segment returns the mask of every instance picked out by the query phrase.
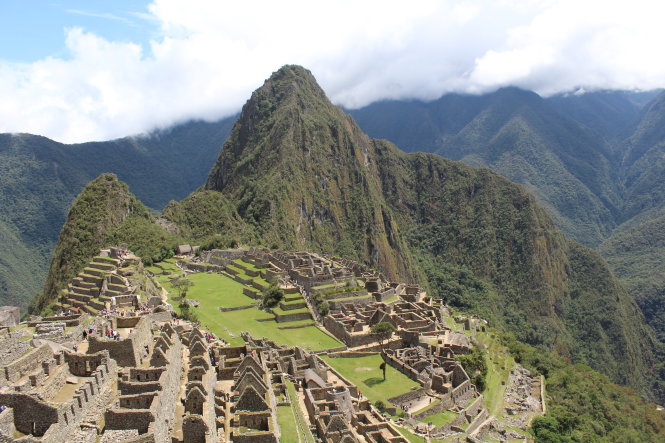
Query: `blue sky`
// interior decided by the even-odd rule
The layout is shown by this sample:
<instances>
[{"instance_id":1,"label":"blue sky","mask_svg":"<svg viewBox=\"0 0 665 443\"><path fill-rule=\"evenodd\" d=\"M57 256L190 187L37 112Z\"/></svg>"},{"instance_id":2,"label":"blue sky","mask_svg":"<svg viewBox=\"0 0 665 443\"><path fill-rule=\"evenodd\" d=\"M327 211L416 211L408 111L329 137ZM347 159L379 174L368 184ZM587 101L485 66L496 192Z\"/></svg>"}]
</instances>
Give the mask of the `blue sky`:
<instances>
[{"instance_id":1,"label":"blue sky","mask_svg":"<svg viewBox=\"0 0 665 443\"><path fill-rule=\"evenodd\" d=\"M103 140L150 131L192 119L214 120L236 113L251 94L270 74L284 64L300 64L311 70L333 102L351 108L386 99L434 99L448 92L481 93L512 85L536 91L542 95L593 89L651 89L665 87L665 60L663 54L665 3L651 0L406 0L337 0L331 3L308 0L159 0L141 1L119 0L0 0L0 132L30 132L65 142Z\"/></svg>"},{"instance_id":2,"label":"blue sky","mask_svg":"<svg viewBox=\"0 0 665 443\"><path fill-rule=\"evenodd\" d=\"M131 41L145 46L153 38L158 35L157 22L146 19L148 1L116 0L89 0L67 1L32 0L1 0L0 5L0 49L0 59L15 62L32 62L49 56L65 58L69 56L65 41L65 28L79 27L91 31L106 39L117 41Z\"/></svg>"}]
</instances>

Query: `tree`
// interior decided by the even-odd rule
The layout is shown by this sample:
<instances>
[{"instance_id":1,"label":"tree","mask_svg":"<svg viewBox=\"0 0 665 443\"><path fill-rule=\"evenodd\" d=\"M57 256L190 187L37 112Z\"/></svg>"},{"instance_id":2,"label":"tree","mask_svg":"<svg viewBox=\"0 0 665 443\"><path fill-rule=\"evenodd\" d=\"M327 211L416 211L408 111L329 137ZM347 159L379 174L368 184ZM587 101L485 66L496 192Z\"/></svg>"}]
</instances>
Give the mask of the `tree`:
<instances>
[{"instance_id":1,"label":"tree","mask_svg":"<svg viewBox=\"0 0 665 443\"><path fill-rule=\"evenodd\" d=\"M330 307L328 302L327 301L323 301L317 305L317 308L318 312L321 316L325 316L329 313Z\"/></svg>"},{"instance_id":2,"label":"tree","mask_svg":"<svg viewBox=\"0 0 665 443\"><path fill-rule=\"evenodd\" d=\"M380 364L380 368L383 372L383 379L385 382L386 378L386 363L385 361Z\"/></svg>"},{"instance_id":3,"label":"tree","mask_svg":"<svg viewBox=\"0 0 665 443\"><path fill-rule=\"evenodd\" d=\"M273 284L268 288L264 291L261 304L263 308L270 308L274 307L283 299L284 295L284 291L277 286Z\"/></svg>"},{"instance_id":4,"label":"tree","mask_svg":"<svg viewBox=\"0 0 665 443\"><path fill-rule=\"evenodd\" d=\"M172 281L173 287L177 289L179 298L182 299L186 298L189 288L195 284L193 282L185 277L181 277Z\"/></svg>"},{"instance_id":5,"label":"tree","mask_svg":"<svg viewBox=\"0 0 665 443\"><path fill-rule=\"evenodd\" d=\"M377 323L371 327L369 333L375 337L379 341L382 351L384 341L389 339L392 335L395 330L394 324L386 321Z\"/></svg>"}]
</instances>

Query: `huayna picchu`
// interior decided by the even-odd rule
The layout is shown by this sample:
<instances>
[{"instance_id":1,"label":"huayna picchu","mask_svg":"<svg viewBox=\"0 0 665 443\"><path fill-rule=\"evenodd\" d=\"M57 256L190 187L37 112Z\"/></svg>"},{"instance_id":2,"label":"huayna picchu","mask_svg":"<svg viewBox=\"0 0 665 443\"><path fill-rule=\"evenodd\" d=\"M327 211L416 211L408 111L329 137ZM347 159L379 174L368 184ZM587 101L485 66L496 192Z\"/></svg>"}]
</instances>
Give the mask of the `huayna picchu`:
<instances>
[{"instance_id":1,"label":"huayna picchu","mask_svg":"<svg viewBox=\"0 0 665 443\"><path fill-rule=\"evenodd\" d=\"M4 379L0 397L1 434L26 441L237 442L404 442L431 439L579 441L621 441L629 430L634 441L657 441L665 434L665 419L647 399L663 398L657 341L637 307L597 253L565 238L527 190L488 170L474 168L430 154L406 154L387 141L369 139L348 115L329 101L308 70L287 65L273 74L245 105L204 185L181 202L172 201L156 219L114 174L101 174L76 197L57 243L43 293L32 303L32 313L42 315L5 329Z\"/></svg>"}]
</instances>

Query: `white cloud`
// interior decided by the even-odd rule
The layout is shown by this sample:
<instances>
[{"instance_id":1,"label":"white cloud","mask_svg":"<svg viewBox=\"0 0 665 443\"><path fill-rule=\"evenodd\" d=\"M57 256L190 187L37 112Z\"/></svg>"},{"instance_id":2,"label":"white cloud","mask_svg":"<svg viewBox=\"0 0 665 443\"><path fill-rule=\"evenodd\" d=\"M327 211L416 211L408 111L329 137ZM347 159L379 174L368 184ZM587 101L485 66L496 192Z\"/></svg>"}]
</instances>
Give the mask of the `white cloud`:
<instances>
[{"instance_id":1,"label":"white cloud","mask_svg":"<svg viewBox=\"0 0 665 443\"><path fill-rule=\"evenodd\" d=\"M234 113L270 73L286 63L297 63L311 69L332 100L352 108L385 98L435 98L449 91L482 92L506 85L516 85L546 94L581 88L652 88L665 86L665 59L660 56L660 43L665 40L665 28L658 23L664 12L658 2L510 0L494 1L451 0L334 2L290 1L221 2L217 0L154 0L149 9L151 15L133 14L135 18L158 22L160 32L145 51L137 44L108 41L87 30L76 28L66 30L67 59L50 58L22 65L0 62L0 132L32 132L68 142L107 139L137 133L193 118L215 119Z\"/></svg>"}]
</instances>

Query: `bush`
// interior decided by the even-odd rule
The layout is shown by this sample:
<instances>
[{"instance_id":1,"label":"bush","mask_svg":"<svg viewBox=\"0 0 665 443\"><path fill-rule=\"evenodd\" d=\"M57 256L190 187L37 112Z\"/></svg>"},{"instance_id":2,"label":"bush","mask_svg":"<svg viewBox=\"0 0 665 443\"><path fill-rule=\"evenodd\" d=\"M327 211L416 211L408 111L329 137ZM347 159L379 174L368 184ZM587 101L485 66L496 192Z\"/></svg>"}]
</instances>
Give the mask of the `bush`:
<instances>
[{"instance_id":1,"label":"bush","mask_svg":"<svg viewBox=\"0 0 665 443\"><path fill-rule=\"evenodd\" d=\"M181 303L179 306L181 311L180 318L191 322L196 323L198 322L198 316L194 308L192 308L189 304L185 303Z\"/></svg>"},{"instance_id":2,"label":"bush","mask_svg":"<svg viewBox=\"0 0 665 443\"><path fill-rule=\"evenodd\" d=\"M269 288L264 291L262 298L261 306L264 308L270 308L274 307L283 299L284 295L284 291L280 288L275 285L271 285Z\"/></svg>"},{"instance_id":3,"label":"bush","mask_svg":"<svg viewBox=\"0 0 665 443\"><path fill-rule=\"evenodd\" d=\"M318 313L322 316L324 316L328 314L330 309L329 303L326 301L324 301L317 305L317 309Z\"/></svg>"}]
</instances>

